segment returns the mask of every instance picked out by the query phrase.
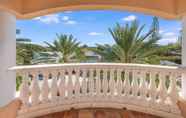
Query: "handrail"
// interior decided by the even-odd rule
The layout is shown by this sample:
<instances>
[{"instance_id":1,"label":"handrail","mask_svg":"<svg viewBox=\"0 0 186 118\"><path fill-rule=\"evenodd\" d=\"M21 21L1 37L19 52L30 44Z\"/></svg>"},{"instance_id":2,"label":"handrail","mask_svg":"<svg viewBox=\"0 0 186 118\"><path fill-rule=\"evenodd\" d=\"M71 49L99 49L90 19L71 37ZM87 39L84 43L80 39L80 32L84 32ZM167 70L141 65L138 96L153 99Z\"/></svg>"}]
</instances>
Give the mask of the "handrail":
<instances>
[{"instance_id":1,"label":"handrail","mask_svg":"<svg viewBox=\"0 0 186 118\"><path fill-rule=\"evenodd\" d=\"M181 68L182 67L172 66L165 66L157 65L141 64L136 64L124 63L126 64L120 63L67 63L63 64L52 64L36 65L32 65L16 66L8 69L11 70L16 70L16 71L28 69L43 69L48 68L46 69L51 68L66 67L71 67L71 66L75 67L80 66L117 66L122 67L120 66L131 67L135 67L133 68L138 67L146 68L157 69L172 69L172 70Z\"/></svg>"}]
</instances>

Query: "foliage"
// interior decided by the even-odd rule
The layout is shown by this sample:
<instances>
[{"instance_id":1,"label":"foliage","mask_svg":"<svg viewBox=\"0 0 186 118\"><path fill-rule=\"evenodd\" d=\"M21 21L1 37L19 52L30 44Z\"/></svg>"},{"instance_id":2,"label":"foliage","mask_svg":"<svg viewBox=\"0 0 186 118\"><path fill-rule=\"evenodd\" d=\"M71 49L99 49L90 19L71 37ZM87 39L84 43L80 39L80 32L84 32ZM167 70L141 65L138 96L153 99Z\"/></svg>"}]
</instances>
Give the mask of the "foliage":
<instances>
[{"instance_id":1,"label":"foliage","mask_svg":"<svg viewBox=\"0 0 186 118\"><path fill-rule=\"evenodd\" d=\"M20 76L16 76L16 90L18 91L20 88L20 86L22 82L22 77Z\"/></svg>"},{"instance_id":2,"label":"foliage","mask_svg":"<svg viewBox=\"0 0 186 118\"><path fill-rule=\"evenodd\" d=\"M155 54L158 58L159 62L161 59L162 61L164 60L172 62L179 64L181 64L181 45L179 41L179 40L175 43L173 43L166 45L159 46L159 47ZM158 62L157 64L159 64Z\"/></svg>"},{"instance_id":3,"label":"foliage","mask_svg":"<svg viewBox=\"0 0 186 118\"><path fill-rule=\"evenodd\" d=\"M59 57L59 53L55 52L35 52L33 56L32 63L33 64L43 64L44 63L45 64L58 63L60 58Z\"/></svg>"},{"instance_id":4,"label":"foliage","mask_svg":"<svg viewBox=\"0 0 186 118\"><path fill-rule=\"evenodd\" d=\"M156 51L155 56L157 57L157 61L156 64L159 64L160 60L163 61L167 61L172 62L177 64L181 64L181 49L182 35L182 31L180 31L180 33L176 42L174 43L170 43L166 45L160 45L158 46L158 50Z\"/></svg>"},{"instance_id":5,"label":"foliage","mask_svg":"<svg viewBox=\"0 0 186 118\"><path fill-rule=\"evenodd\" d=\"M151 57L156 51L157 44L156 44L159 39L159 35L158 37L156 33L155 35L155 29L151 30L143 35L142 34L145 26L144 25L140 26L139 25L137 21L134 21L130 24L127 23L125 26L121 26L120 24L116 24L116 25L112 30L110 27L109 31L113 38L115 42L115 44L111 46L112 45L99 45L98 43L97 47L98 47L96 51L99 54L107 61L112 61L126 63L147 63Z\"/></svg>"},{"instance_id":6,"label":"foliage","mask_svg":"<svg viewBox=\"0 0 186 118\"><path fill-rule=\"evenodd\" d=\"M59 52L60 54L59 53L60 58L59 62L64 63L66 63L74 61L78 62L79 61L83 60L85 57L83 53L82 52L82 48L80 46L80 42L76 42L78 41L72 36L74 35L68 35L70 36L62 34L57 34L57 39L51 44L47 42L45 42L50 50L55 52Z\"/></svg>"},{"instance_id":7,"label":"foliage","mask_svg":"<svg viewBox=\"0 0 186 118\"><path fill-rule=\"evenodd\" d=\"M16 39L16 49L17 47L16 51L17 55L16 53L17 57L16 55L16 61L17 65L26 65L31 64L31 62L33 55L34 52L44 51L47 49L42 46L37 44L35 44L31 43L31 40L29 39Z\"/></svg>"},{"instance_id":8,"label":"foliage","mask_svg":"<svg viewBox=\"0 0 186 118\"><path fill-rule=\"evenodd\" d=\"M97 47L92 49L92 51L94 51L98 54L102 56L102 61L113 62L118 62L119 59L117 55L116 55L114 51L114 47L115 45L112 46L107 44L102 45L98 44L97 43Z\"/></svg>"}]
</instances>

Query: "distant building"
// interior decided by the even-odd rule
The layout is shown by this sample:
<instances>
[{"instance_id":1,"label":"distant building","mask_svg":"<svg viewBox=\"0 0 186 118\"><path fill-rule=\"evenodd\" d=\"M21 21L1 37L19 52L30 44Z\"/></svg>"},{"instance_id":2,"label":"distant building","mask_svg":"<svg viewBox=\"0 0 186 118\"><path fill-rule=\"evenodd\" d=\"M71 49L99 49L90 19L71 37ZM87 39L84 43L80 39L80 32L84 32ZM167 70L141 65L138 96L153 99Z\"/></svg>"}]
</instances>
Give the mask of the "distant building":
<instances>
[{"instance_id":1,"label":"distant building","mask_svg":"<svg viewBox=\"0 0 186 118\"><path fill-rule=\"evenodd\" d=\"M94 63L102 61L101 60L101 56L94 52L90 50L86 50L88 51L85 51L86 60L83 62L88 63Z\"/></svg>"}]
</instances>

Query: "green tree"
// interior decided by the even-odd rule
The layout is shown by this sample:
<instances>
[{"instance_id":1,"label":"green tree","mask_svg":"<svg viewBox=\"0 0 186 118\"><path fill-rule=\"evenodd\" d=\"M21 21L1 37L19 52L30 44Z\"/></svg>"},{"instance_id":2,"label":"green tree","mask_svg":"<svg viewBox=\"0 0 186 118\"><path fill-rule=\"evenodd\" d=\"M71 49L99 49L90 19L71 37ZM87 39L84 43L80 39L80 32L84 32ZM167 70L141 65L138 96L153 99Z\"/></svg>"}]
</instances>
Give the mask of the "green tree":
<instances>
[{"instance_id":1,"label":"green tree","mask_svg":"<svg viewBox=\"0 0 186 118\"><path fill-rule=\"evenodd\" d=\"M113 45L97 45L97 49L95 51L102 56L105 61L110 61L126 63L149 63L149 61L152 55L155 53L157 45L157 41L160 39L157 35L154 29L155 29L154 25L156 25L156 21L150 30L150 31L146 33L143 33L143 32L145 25L141 26L140 27L137 21L134 21L130 23L132 24L127 23L125 26L120 26L122 25L118 24L113 28L111 29L110 27L109 31L113 38L115 42L115 44Z\"/></svg>"},{"instance_id":2,"label":"green tree","mask_svg":"<svg viewBox=\"0 0 186 118\"><path fill-rule=\"evenodd\" d=\"M72 62L75 61L75 62L79 61L84 60L85 57L79 42L72 36L74 35L68 35L70 36L63 34L57 34L57 39L51 44L47 42L45 42L50 50L58 53L60 58L59 62L64 63Z\"/></svg>"},{"instance_id":3,"label":"green tree","mask_svg":"<svg viewBox=\"0 0 186 118\"><path fill-rule=\"evenodd\" d=\"M167 45L163 45L159 46L159 47L155 54L158 58L156 58L160 60L159 61L161 60L162 61L168 61L173 62L177 64L181 64L181 46L179 36L177 42L168 44Z\"/></svg>"},{"instance_id":4,"label":"green tree","mask_svg":"<svg viewBox=\"0 0 186 118\"><path fill-rule=\"evenodd\" d=\"M16 39L16 61L17 65L27 65L31 64L31 62L34 52L46 51L46 48L37 44L33 44L30 39L23 38L20 38Z\"/></svg>"},{"instance_id":5,"label":"green tree","mask_svg":"<svg viewBox=\"0 0 186 118\"><path fill-rule=\"evenodd\" d=\"M159 33L159 22L158 17L153 17L153 19L152 24L150 29L152 32L151 38L153 38L160 39L161 37Z\"/></svg>"},{"instance_id":6,"label":"green tree","mask_svg":"<svg viewBox=\"0 0 186 118\"><path fill-rule=\"evenodd\" d=\"M100 55L101 55L103 63L104 61L111 62L120 62L120 59L117 55L114 50L116 47L116 45L112 45L106 44L103 45L99 44L95 44L98 46L96 48L90 49L93 51Z\"/></svg>"}]
</instances>

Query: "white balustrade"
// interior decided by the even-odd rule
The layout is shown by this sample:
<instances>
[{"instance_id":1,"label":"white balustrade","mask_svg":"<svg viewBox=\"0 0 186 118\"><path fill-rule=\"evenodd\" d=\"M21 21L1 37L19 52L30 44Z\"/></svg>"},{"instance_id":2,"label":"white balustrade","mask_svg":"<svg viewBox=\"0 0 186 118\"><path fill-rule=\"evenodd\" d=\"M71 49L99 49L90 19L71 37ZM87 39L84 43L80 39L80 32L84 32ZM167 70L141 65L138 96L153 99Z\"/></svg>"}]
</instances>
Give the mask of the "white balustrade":
<instances>
[{"instance_id":1,"label":"white balustrade","mask_svg":"<svg viewBox=\"0 0 186 118\"><path fill-rule=\"evenodd\" d=\"M72 64L50 65L43 65L29 66L15 67L10 70L15 70L19 76L23 78L22 84L20 90L20 97L23 102L23 106L18 116L20 118L33 117L55 112L66 110L73 108L84 108L97 107L126 108L142 112L148 113L165 117L173 117L171 118L181 117L180 112L176 105L177 100L178 101L180 89L179 79L185 71L182 69L177 67L157 66L150 65L130 64L111 64L100 63L96 64Z\"/></svg>"}]
</instances>

